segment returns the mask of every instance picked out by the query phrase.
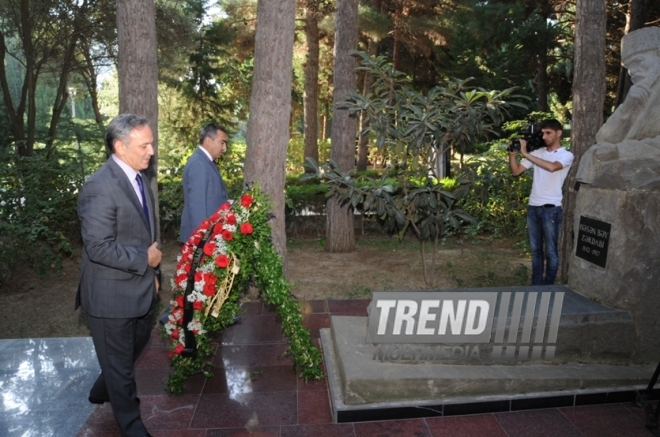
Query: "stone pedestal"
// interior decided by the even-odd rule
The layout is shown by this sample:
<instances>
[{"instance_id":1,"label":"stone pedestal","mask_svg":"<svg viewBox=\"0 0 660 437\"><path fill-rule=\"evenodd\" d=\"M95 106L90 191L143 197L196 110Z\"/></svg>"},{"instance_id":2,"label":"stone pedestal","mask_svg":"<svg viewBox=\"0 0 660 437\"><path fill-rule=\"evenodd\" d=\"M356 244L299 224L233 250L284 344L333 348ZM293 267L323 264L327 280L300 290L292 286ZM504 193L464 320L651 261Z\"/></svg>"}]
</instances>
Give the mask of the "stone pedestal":
<instances>
[{"instance_id":1,"label":"stone pedestal","mask_svg":"<svg viewBox=\"0 0 660 437\"><path fill-rule=\"evenodd\" d=\"M634 360L656 362L660 357L660 246L658 238L660 234L660 192L656 189L619 189L597 185L582 185L578 193L575 214L574 235L575 243L570 260L568 287L584 296L610 307L628 311L632 314L636 332ZM579 245L580 222L581 216L607 223L611 225L607 251L607 261L604 268L575 255Z\"/></svg>"},{"instance_id":2,"label":"stone pedestal","mask_svg":"<svg viewBox=\"0 0 660 437\"><path fill-rule=\"evenodd\" d=\"M488 292L501 295L494 313L489 343L452 343L445 347L453 351L475 345L487 356L497 341L500 319L509 327L506 337L514 333L511 345L520 351L526 343L519 328L524 332L528 317L526 308L522 318L513 310L515 303L506 314L498 310L504 293L563 293L564 297L558 326L554 358L507 360L472 360L450 359L438 351L445 346L417 342L372 344L370 323L380 324L382 314L377 303L370 306L371 322L365 317L333 316L330 329L321 329L321 341L328 377L334 418L336 422L483 413L524 409L634 401L637 390L644 388L655 368L655 364L630 364L636 335L631 313L606 307L575 293L565 286L549 286L448 290L435 293L398 293L399 298L408 303L419 294L428 294L430 299L442 299L462 293L461 299L469 300L471 292L483 299ZM546 326L539 322L547 316L538 307L529 316L534 319L528 326ZM389 296L374 296L374 301L385 302ZM427 348L435 349L435 354L427 354Z\"/></svg>"}]
</instances>

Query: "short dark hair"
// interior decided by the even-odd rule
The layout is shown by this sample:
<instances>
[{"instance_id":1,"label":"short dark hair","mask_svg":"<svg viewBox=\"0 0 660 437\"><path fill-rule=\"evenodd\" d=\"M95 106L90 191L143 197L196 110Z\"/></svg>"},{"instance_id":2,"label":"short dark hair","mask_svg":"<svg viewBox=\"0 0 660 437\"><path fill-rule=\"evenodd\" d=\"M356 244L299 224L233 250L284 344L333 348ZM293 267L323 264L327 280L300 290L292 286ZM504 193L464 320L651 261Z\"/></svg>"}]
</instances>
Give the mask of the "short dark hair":
<instances>
[{"instance_id":1,"label":"short dark hair","mask_svg":"<svg viewBox=\"0 0 660 437\"><path fill-rule=\"evenodd\" d=\"M114 145L117 140L125 141L132 130L137 127L148 125L148 120L144 117L129 113L121 114L112 119L106 129L105 138L105 142L106 148L109 154L114 153Z\"/></svg>"},{"instance_id":2,"label":"short dark hair","mask_svg":"<svg viewBox=\"0 0 660 437\"><path fill-rule=\"evenodd\" d=\"M540 125L540 129L551 129L555 131L563 131L563 126L558 120L554 119L548 119L543 121Z\"/></svg>"},{"instance_id":3,"label":"short dark hair","mask_svg":"<svg viewBox=\"0 0 660 437\"><path fill-rule=\"evenodd\" d=\"M200 135L199 145L202 145L205 139L208 137L215 140L218 130L228 135L226 128L216 123L210 123L204 127L201 132Z\"/></svg>"}]
</instances>

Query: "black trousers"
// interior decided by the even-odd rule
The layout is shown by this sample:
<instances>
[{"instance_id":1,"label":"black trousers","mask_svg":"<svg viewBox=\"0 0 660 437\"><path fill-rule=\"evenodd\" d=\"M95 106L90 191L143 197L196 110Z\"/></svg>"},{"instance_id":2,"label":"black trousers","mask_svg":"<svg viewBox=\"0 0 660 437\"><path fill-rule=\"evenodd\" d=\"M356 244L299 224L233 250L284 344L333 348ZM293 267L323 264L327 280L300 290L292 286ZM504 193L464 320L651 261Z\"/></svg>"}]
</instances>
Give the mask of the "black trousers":
<instances>
[{"instance_id":1,"label":"black trousers","mask_svg":"<svg viewBox=\"0 0 660 437\"><path fill-rule=\"evenodd\" d=\"M144 316L136 318L97 318L88 315L88 321L97 356L101 369L101 373L90 391L90 397L101 400L109 400L123 437L142 437L149 434L141 420L135 380L135 363L149 341L154 322L158 300L156 293L154 299L148 312Z\"/></svg>"}]
</instances>

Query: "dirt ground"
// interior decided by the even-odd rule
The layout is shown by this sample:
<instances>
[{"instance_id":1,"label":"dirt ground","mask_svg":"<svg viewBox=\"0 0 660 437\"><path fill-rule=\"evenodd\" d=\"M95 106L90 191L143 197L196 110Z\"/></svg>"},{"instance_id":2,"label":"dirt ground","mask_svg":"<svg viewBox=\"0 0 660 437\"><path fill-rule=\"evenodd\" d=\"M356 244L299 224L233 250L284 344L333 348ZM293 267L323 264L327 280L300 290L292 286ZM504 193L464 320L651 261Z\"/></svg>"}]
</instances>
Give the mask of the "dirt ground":
<instances>
[{"instance_id":1,"label":"dirt ground","mask_svg":"<svg viewBox=\"0 0 660 437\"><path fill-rule=\"evenodd\" d=\"M425 283L419 245L415 240L398 241L389 237L370 236L356 238L356 250L351 253L329 253L324 251L322 241L314 238L298 238L289 240L287 252L288 277L292 285L292 293L301 300L322 299L368 299L373 291L417 290L430 288ZM13 273L10 285L0 291L0 304L3 308L0 338L88 336L89 332L81 312L73 309L78 280L79 258L64 261L63 269L42 279L27 268ZM454 288L523 285L529 281L530 262L510 240L482 240L458 242L452 238L439 248L433 288ZM165 282L161 298L166 303L171 297L170 279L173 275L179 246L175 241L163 242L163 257L162 268ZM426 263L430 271L431 257L428 253Z\"/></svg>"}]
</instances>

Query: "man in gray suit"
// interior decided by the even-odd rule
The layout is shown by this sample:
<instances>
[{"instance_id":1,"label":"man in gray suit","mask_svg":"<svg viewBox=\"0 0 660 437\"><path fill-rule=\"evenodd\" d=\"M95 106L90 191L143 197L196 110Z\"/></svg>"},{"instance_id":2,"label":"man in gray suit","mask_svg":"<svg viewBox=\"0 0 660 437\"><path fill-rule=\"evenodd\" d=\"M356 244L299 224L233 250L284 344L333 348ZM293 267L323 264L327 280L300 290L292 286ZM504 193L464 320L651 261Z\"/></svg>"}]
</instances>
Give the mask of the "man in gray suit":
<instances>
[{"instance_id":1,"label":"man in gray suit","mask_svg":"<svg viewBox=\"0 0 660 437\"><path fill-rule=\"evenodd\" d=\"M147 169L154 153L152 132L146 119L132 114L122 114L112 120L106 131L105 144L112 155L102 167L87 180L79 195L78 208L83 244L82 262L79 287L76 299L76 310L80 305L86 313L101 371L89 394L89 401L93 403L110 402L123 437L150 436L141 420L134 376L135 362L148 342L153 327L158 295L157 274L162 255L155 240L156 227L153 195L147 179L140 171Z\"/></svg>"},{"instance_id":2,"label":"man in gray suit","mask_svg":"<svg viewBox=\"0 0 660 437\"><path fill-rule=\"evenodd\" d=\"M183 182L184 206L181 221L180 242L185 243L202 221L210 216L228 199L224 182L214 162L226 151L227 143L227 132L225 128L215 123L212 123L203 128L200 134L200 145L188 160L184 169Z\"/></svg>"}]
</instances>

